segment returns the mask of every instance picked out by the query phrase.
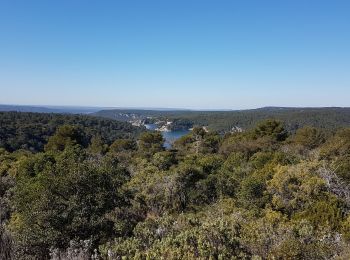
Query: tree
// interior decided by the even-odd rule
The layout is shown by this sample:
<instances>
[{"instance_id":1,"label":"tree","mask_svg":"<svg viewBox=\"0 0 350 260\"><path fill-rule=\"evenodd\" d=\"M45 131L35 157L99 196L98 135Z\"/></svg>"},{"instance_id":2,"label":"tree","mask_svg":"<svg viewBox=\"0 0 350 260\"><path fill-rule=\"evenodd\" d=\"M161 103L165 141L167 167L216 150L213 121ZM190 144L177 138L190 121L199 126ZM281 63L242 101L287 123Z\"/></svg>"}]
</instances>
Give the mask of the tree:
<instances>
[{"instance_id":1,"label":"tree","mask_svg":"<svg viewBox=\"0 0 350 260\"><path fill-rule=\"evenodd\" d=\"M108 145L104 143L101 137L102 136L96 135L98 136L93 136L91 139L90 144L88 148L91 153L95 154L99 154L101 155L106 153Z\"/></svg>"},{"instance_id":2,"label":"tree","mask_svg":"<svg viewBox=\"0 0 350 260\"><path fill-rule=\"evenodd\" d=\"M161 152L155 153L153 157L153 164L159 168L161 170L168 170L169 168L177 163L176 154L172 151L163 151Z\"/></svg>"},{"instance_id":3,"label":"tree","mask_svg":"<svg viewBox=\"0 0 350 260\"><path fill-rule=\"evenodd\" d=\"M163 137L161 133L157 131L153 132L148 131L141 134L138 141L138 147L141 152L148 155L152 155L157 152L163 151L164 149L163 145L164 141Z\"/></svg>"},{"instance_id":4,"label":"tree","mask_svg":"<svg viewBox=\"0 0 350 260\"><path fill-rule=\"evenodd\" d=\"M109 148L109 151L112 153L116 153L130 151L136 150L136 143L134 140L128 139L116 139Z\"/></svg>"},{"instance_id":5,"label":"tree","mask_svg":"<svg viewBox=\"0 0 350 260\"><path fill-rule=\"evenodd\" d=\"M64 126L59 127L56 132L53 136L49 138L48 142L45 146L45 150L48 151L63 151L66 147L70 146L79 145L85 146L87 145L87 141L85 136L83 132L78 128L74 126L66 125L62 125Z\"/></svg>"},{"instance_id":6,"label":"tree","mask_svg":"<svg viewBox=\"0 0 350 260\"><path fill-rule=\"evenodd\" d=\"M271 119L269 119L259 123L256 127L253 132L253 135L255 138L268 137L275 141L284 141L287 137L287 132L284 127L282 123L279 121Z\"/></svg>"},{"instance_id":7,"label":"tree","mask_svg":"<svg viewBox=\"0 0 350 260\"><path fill-rule=\"evenodd\" d=\"M69 147L61 154L50 156L43 154L39 154L28 160L23 161L20 167L13 202L15 210L11 217L10 228L20 247L25 249L25 253L42 259L47 257L50 247L67 248L71 240L82 240L91 239L94 246L114 234L112 222L105 217L106 213L125 205L125 198L121 186L128 180L129 176L127 172L119 167L114 161L108 158L102 159L88 160L83 150L77 148Z\"/></svg>"},{"instance_id":8,"label":"tree","mask_svg":"<svg viewBox=\"0 0 350 260\"><path fill-rule=\"evenodd\" d=\"M313 149L321 145L325 140L325 136L323 132L319 129L314 127L309 126L305 126L305 127L298 129L295 135L293 136L292 141L296 144L304 147L307 149Z\"/></svg>"},{"instance_id":9,"label":"tree","mask_svg":"<svg viewBox=\"0 0 350 260\"><path fill-rule=\"evenodd\" d=\"M269 196L265 193L266 189L266 183L267 179L266 176L260 175L257 173L250 175L243 179L238 196L238 198L240 202L244 207L251 208L257 207L259 208L263 208L265 204L269 201Z\"/></svg>"},{"instance_id":10,"label":"tree","mask_svg":"<svg viewBox=\"0 0 350 260\"><path fill-rule=\"evenodd\" d=\"M334 158L338 156L342 156L350 154L350 128L346 128L344 129L338 130L335 135L326 142L324 146L322 146L321 151L321 155L325 157L330 159Z\"/></svg>"}]
</instances>

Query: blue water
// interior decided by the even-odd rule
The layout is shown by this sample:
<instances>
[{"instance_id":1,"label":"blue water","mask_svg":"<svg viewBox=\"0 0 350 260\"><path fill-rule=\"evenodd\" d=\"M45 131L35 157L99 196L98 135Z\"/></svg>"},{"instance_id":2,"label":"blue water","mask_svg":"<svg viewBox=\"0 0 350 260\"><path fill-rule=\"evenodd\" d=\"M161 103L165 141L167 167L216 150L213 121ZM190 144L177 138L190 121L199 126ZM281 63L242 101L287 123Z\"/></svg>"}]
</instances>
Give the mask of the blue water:
<instances>
[{"instance_id":1,"label":"blue water","mask_svg":"<svg viewBox=\"0 0 350 260\"><path fill-rule=\"evenodd\" d=\"M164 146L166 149L170 149L172 145L172 143L181 137L189 133L191 131L189 130L175 130L177 131L161 132L165 140L164 145ZM155 130L157 127L157 125L153 124L145 124L145 127L149 130Z\"/></svg>"}]
</instances>

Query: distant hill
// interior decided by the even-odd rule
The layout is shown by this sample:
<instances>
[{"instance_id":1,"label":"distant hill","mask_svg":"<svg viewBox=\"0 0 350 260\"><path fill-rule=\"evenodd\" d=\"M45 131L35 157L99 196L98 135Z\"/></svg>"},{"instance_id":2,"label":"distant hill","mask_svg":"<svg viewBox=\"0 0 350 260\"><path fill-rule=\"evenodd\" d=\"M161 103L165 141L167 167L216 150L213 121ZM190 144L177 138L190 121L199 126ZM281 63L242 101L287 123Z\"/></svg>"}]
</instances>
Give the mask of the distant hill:
<instances>
[{"instance_id":1,"label":"distant hill","mask_svg":"<svg viewBox=\"0 0 350 260\"><path fill-rule=\"evenodd\" d=\"M76 107L54 106L38 106L16 105L1 105L0 103L0 111L8 111L25 112L46 113L59 113L80 114L87 114L99 111L100 110L104 108L88 107Z\"/></svg>"},{"instance_id":2,"label":"distant hill","mask_svg":"<svg viewBox=\"0 0 350 260\"><path fill-rule=\"evenodd\" d=\"M179 127L207 126L209 129L221 132L227 132L237 126L244 129L250 128L262 120L272 118L280 120L284 122L290 131L294 131L302 126L309 125L327 129L333 129L350 126L350 108L331 107L317 108L304 108L282 107L265 107L256 109L227 111L165 111L143 110L126 110L122 109L104 110L94 113L94 115L123 121L142 120L149 118L160 120L169 120Z\"/></svg>"}]
</instances>

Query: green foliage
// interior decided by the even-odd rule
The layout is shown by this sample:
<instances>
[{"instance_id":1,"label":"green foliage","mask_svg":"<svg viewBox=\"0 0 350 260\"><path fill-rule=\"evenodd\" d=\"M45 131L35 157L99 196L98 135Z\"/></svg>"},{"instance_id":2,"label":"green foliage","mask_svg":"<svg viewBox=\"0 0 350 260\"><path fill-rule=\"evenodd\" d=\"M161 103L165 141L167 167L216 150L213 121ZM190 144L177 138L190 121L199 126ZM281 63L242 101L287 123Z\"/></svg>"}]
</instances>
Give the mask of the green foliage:
<instances>
[{"instance_id":1,"label":"green foliage","mask_svg":"<svg viewBox=\"0 0 350 260\"><path fill-rule=\"evenodd\" d=\"M143 130L133 126L129 123L125 122L120 122L108 119L99 118L91 116L78 115L58 114L32 113L6 112L0 112L0 148L4 148L9 151L14 151L20 149L24 149L35 152L43 151L49 137L53 135L60 126L67 125L78 127L82 129L88 140L86 144L88 143L92 136L101 136L102 140L108 144L110 144L115 140L121 138L135 138Z\"/></svg>"},{"instance_id":2,"label":"green foliage","mask_svg":"<svg viewBox=\"0 0 350 260\"><path fill-rule=\"evenodd\" d=\"M341 129L336 132L335 135L328 139L326 143L321 147L321 156L330 162L331 162L332 166L335 170L341 179L348 183L350 182L350 160L349 162L350 154L350 128L344 128L346 129Z\"/></svg>"},{"instance_id":3,"label":"green foliage","mask_svg":"<svg viewBox=\"0 0 350 260\"><path fill-rule=\"evenodd\" d=\"M146 154L148 155L152 155L157 152L163 151L164 149L163 145L164 141L164 140L160 132L156 131L157 132L152 132L148 131L141 134L138 141L138 147L141 152Z\"/></svg>"},{"instance_id":4,"label":"green foliage","mask_svg":"<svg viewBox=\"0 0 350 260\"><path fill-rule=\"evenodd\" d=\"M249 133L234 133L234 134L227 136L225 140L223 142L219 149L219 152L225 155L228 155L232 153L238 153L243 154L244 158L248 159L255 153L261 150L262 147L259 141L255 140L251 137Z\"/></svg>"},{"instance_id":5,"label":"green foliage","mask_svg":"<svg viewBox=\"0 0 350 260\"><path fill-rule=\"evenodd\" d=\"M51 246L62 248L67 247L70 240L92 239L95 244L113 235L113 223L105 218L105 214L123 205L125 199L120 186L130 178L125 170L119 168L115 162L107 157L103 160L96 158L86 158L83 150L72 147L67 149L61 154L55 155L39 154L22 162L18 170L18 175L13 202L15 213L11 216L10 229L21 247L30 248L29 254L45 256Z\"/></svg>"},{"instance_id":6,"label":"green foliage","mask_svg":"<svg viewBox=\"0 0 350 260\"><path fill-rule=\"evenodd\" d=\"M232 207L230 203L224 202L219 205L209 208L206 215L197 218L190 214L181 214L176 217L172 216L166 216L156 219L148 219L135 228L133 238L122 241L118 240L112 243L102 246L101 250L106 256L108 249L112 254L112 258L120 258L124 257L128 258L171 259L234 259L238 258L249 259L249 254L240 243L239 234L243 219L241 215L225 208ZM224 213L223 208L229 211Z\"/></svg>"},{"instance_id":7,"label":"green foliage","mask_svg":"<svg viewBox=\"0 0 350 260\"><path fill-rule=\"evenodd\" d=\"M48 151L62 151L67 147L77 145L86 146L86 139L81 130L80 130L76 127L68 125L64 125L60 127L59 127L56 132L53 136L49 138L48 142L45 146L45 150Z\"/></svg>"},{"instance_id":8,"label":"green foliage","mask_svg":"<svg viewBox=\"0 0 350 260\"><path fill-rule=\"evenodd\" d=\"M251 254L255 257L259 257L265 259L330 259L339 256L344 249L337 237L337 233L327 229L318 230L306 220L302 220L298 222L292 222L287 220L285 216L278 212L272 211L268 209L261 218L247 221L247 224L243 226L242 233L242 243L250 249Z\"/></svg>"},{"instance_id":9,"label":"green foliage","mask_svg":"<svg viewBox=\"0 0 350 260\"><path fill-rule=\"evenodd\" d=\"M308 149L313 149L320 146L320 145L324 143L325 139L325 135L324 132L317 128L308 126L305 126L305 127L298 129L292 139L292 141L296 144L304 147Z\"/></svg>"},{"instance_id":10,"label":"green foliage","mask_svg":"<svg viewBox=\"0 0 350 260\"><path fill-rule=\"evenodd\" d=\"M267 120L262 122L258 124L254 130L253 135L254 138L268 137L275 141L284 141L287 137L287 132L284 128L283 124L279 121L270 119Z\"/></svg>"},{"instance_id":11,"label":"green foliage","mask_svg":"<svg viewBox=\"0 0 350 260\"><path fill-rule=\"evenodd\" d=\"M177 163L176 155L174 152L170 151L164 151L154 154L153 159L153 164L158 167L159 170L169 170L169 168Z\"/></svg>"},{"instance_id":12,"label":"green foliage","mask_svg":"<svg viewBox=\"0 0 350 260\"><path fill-rule=\"evenodd\" d=\"M217 133L211 132L206 132L202 127L196 127L188 134L182 137L175 141L174 146L177 149L183 151L187 153L215 153L218 151L221 140L221 136Z\"/></svg>"},{"instance_id":13,"label":"green foliage","mask_svg":"<svg viewBox=\"0 0 350 260\"><path fill-rule=\"evenodd\" d=\"M258 172L255 173L248 176L242 180L240 190L238 196L238 198L240 202L244 207L248 208L252 208L256 207L260 208L264 208L265 204L269 201L269 197L266 193L266 183L268 179L268 177L263 175Z\"/></svg>"},{"instance_id":14,"label":"green foliage","mask_svg":"<svg viewBox=\"0 0 350 260\"><path fill-rule=\"evenodd\" d=\"M101 154L99 155L105 154L108 148L108 145L104 143L104 142L101 137L102 136L96 135L98 136L93 136L91 139L88 149L91 153L96 154Z\"/></svg>"},{"instance_id":15,"label":"green foliage","mask_svg":"<svg viewBox=\"0 0 350 260\"><path fill-rule=\"evenodd\" d=\"M340 201L333 197L331 197L324 200L317 201L313 204L308 206L304 211L296 213L294 219L303 219L307 220L314 226L320 228L326 228L330 227L334 230L339 230L340 226L342 223L343 215L342 211L343 205L341 205Z\"/></svg>"},{"instance_id":16,"label":"green foliage","mask_svg":"<svg viewBox=\"0 0 350 260\"><path fill-rule=\"evenodd\" d=\"M322 155L327 158L334 158L338 156L343 156L349 154L350 154L350 128L345 128L347 129L342 129L336 132L336 134L328 140L324 146L322 147L321 152Z\"/></svg>"},{"instance_id":17,"label":"green foliage","mask_svg":"<svg viewBox=\"0 0 350 260\"><path fill-rule=\"evenodd\" d=\"M112 153L116 153L128 151L136 150L136 142L130 139L118 139L114 141L109 148L109 151Z\"/></svg>"},{"instance_id":18,"label":"green foliage","mask_svg":"<svg viewBox=\"0 0 350 260\"><path fill-rule=\"evenodd\" d=\"M337 157L339 158L334 159L333 164L332 162L333 167L337 173L338 176L347 183L349 184L350 182L350 153L342 156Z\"/></svg>"},{"instance_id":19,"label":"green foliage","mask_svg":"<svg viewBox=\"0 0 350 260\"><path fill-rule=\"evenodd\" d=\"M6 122L0 133L6 132L3 144L6 149L0 149L0 258L11 259L40 259L76 257L110 259L338 259L348 259L350 242L350 212L349 165L350 147L349 128L326 134L320 129L308 127L286 134L291 122L284 124L276 120L267 120L246 131L230 133L223 136L199 127L177 141L172 149L165 150L161 133L149 131L142 133L136 141L123 127L115 132L112 124L104 130L97 129L110 121L96 121L91 117L51 116L45 124L50 130L38 130L39 121L48 117L29 114L21 116L14 112L14 122L36 122L31 125L34 137L26 137L18 143L11 141L9 127L17 125ZM55 117L61 123L50 126ZM15 136L24 137L21 133L15 131ZM179 128L186 120L177 122ZM253 125L253 118L247 119ZM45 144L45 151L39 152Z\"/></svg>"}]
</instances>

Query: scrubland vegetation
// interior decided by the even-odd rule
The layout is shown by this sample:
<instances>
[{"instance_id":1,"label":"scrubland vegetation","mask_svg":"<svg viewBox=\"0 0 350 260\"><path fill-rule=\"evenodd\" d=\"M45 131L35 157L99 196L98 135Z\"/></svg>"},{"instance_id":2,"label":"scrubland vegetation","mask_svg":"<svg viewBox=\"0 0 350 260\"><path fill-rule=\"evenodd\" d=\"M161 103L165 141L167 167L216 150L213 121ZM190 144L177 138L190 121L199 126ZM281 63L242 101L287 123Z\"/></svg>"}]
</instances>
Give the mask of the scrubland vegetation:
<instances>
[{"instance_id":1,"label":"scrubland vegetation","mask_svg":"<svg viewBox=\"0 0 350 260\"><path fill-rule=\"evenodd\" d=\"M350 128L327 129L304 126L292 132L285 126L289 123L271 119L263 121L241 133L228 133L224 135L196 128L189 134L176 141L171 150L164 150L162 135L158 132L142 132L125 123L87 117L12 113L1 113L0 186L0 259L350 259Z\"/></svg>"}]
</instances>

